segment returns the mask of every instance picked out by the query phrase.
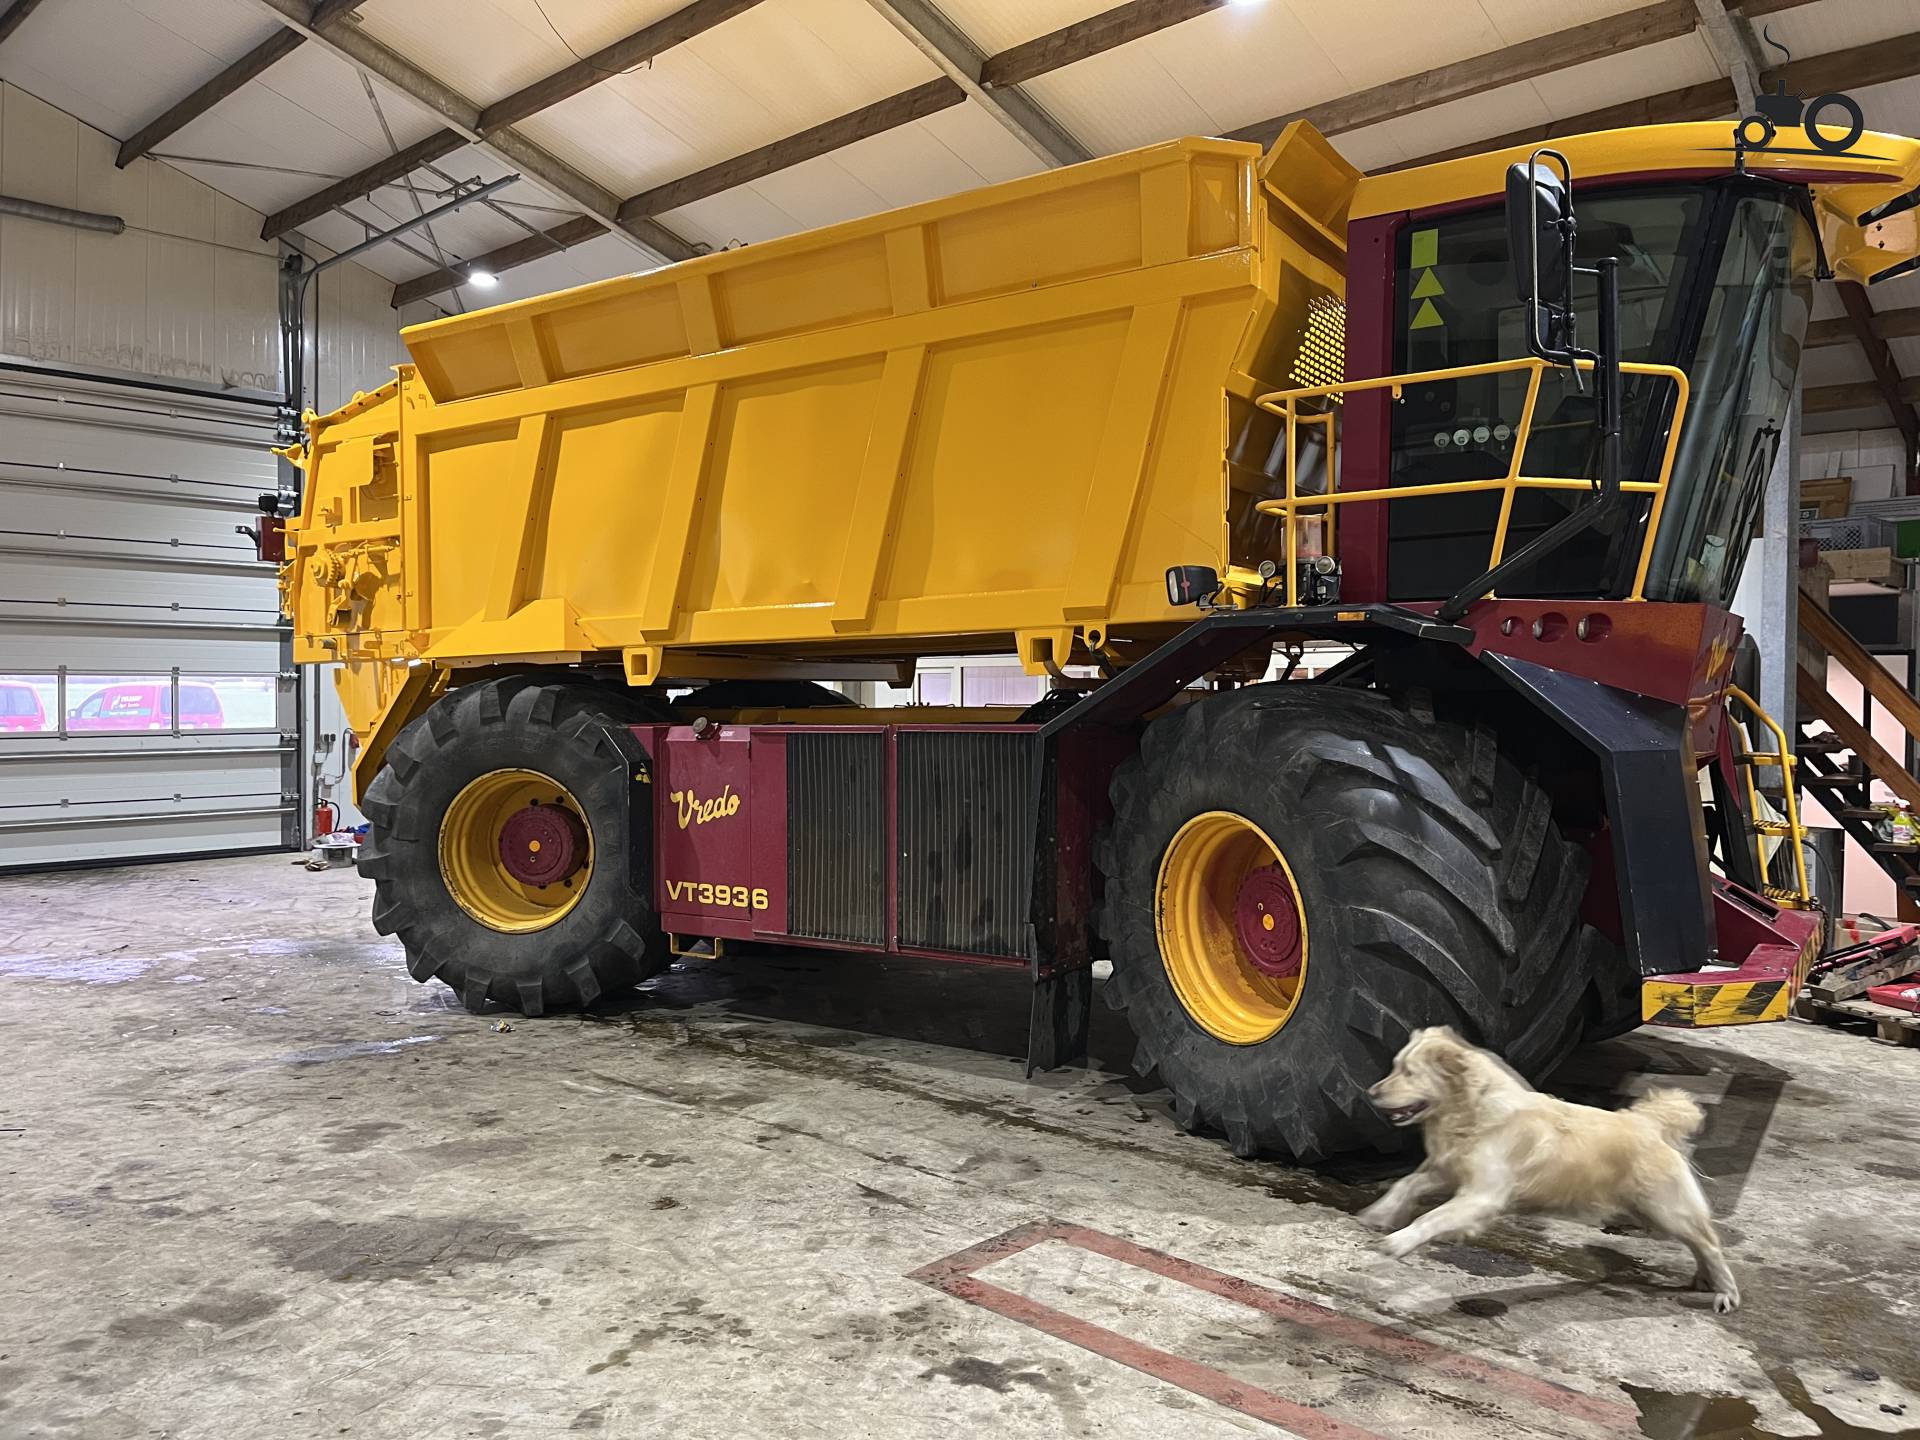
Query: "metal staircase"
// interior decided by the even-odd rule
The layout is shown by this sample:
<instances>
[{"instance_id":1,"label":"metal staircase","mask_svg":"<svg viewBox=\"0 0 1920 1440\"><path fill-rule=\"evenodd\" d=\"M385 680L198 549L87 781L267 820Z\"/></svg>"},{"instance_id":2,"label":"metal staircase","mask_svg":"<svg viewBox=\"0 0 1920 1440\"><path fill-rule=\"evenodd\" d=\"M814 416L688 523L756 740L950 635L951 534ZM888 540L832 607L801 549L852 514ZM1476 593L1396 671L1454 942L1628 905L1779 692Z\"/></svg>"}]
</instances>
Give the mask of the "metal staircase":
<instances>
[{"instance_id":1,"label":"metal staircase","mask_svg":"<svg viewBox=\"0 0 1920 1440\"><path fill-rule=\"evenodd\" d=\"M1911 738L1920 741L1920 704L1813 595L1803 590L1800 599L1801 626L1808 636L1862 686L1863 714L1854 716L1830 692L1825 675L1817 676L1801 665L1798 673L1799 737L1795 745L1801 786L1817 794L1848 836L1875 859L1908 899L1920 904L1920 845L1888 843L1874 829L1882 813L1871 804L1871 786L1877 780L1920 813L1920 783L1905 762L1875 740L1871 727L1876 706L1894 717ZM1810 733L1817 724L1825 733Z\"/></svg>"}]
</instances>

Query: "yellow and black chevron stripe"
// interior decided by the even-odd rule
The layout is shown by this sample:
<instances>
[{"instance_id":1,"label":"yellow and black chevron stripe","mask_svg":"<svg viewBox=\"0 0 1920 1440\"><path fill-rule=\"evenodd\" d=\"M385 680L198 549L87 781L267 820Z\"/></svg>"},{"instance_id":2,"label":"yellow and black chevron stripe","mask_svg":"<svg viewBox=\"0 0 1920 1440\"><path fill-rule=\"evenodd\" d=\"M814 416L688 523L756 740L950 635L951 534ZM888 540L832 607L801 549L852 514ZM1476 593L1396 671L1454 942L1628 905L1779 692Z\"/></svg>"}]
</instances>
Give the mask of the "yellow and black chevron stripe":
<instances>
[{"instance_id":1,"label":"yellow and black chevron stripe","mask_svg":"<svg viewBox=\"0 0 1920 1440\"><path fill-rule=\"evenodd\" d=\"M1699 1027L1759 1023L1785 1019L1796 986L1788 978L1692 983L1652 980L1643 983L1643 1020L1649 1024L1679 1027Z\"/></svg>"},{"instance_id":2,"label":"yellow and black chevron stripe","mask_svg":"<svg viewBox=\"0 0 1920 1440\"><path fill-rule=\"evenodd\" d=\"M1642 1023L1676 1027L1700 1027L1771 1022L1786 1019L1792 1002L1805 984L1812 965L1821 952L1822 932L1816 928L1803 941L1790 975L1783 976L1776 970L1770 975L1740 977L1737 971L1726 980L1684 981L1660 976L1642 981Z\"/></svg>"}]
</instances>

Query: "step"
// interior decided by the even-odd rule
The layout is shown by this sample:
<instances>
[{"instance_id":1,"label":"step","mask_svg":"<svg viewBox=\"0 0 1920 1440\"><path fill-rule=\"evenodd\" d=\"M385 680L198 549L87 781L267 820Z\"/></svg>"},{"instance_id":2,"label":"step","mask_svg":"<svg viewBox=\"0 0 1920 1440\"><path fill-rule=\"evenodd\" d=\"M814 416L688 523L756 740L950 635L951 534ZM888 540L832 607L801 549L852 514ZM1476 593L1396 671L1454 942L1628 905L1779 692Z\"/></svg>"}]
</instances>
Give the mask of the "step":
<instances>
[{"instance_id":1,"label":"step","mask_svg":"<svg viewBox=\"0 0 1920 1440\"><path fill-rule=\"evenodd\" d=\"M1831 776L1808 772L1800 776L1801 784L1807 788L1830 789L1834 790L1866 787L1872 778L1863 771L1847 770Z\"/></svg>"},{"instance_id":2,"label":"step","mask_svg":"<svg viewBox=\"0 0 1920 1440\"><path fill-rule=\"evenodd\" d=\"M1772 821L1751 821L1748 828L1754 833L1765 836L1775 836L1785 838L1792 838L1796 835L1795 827L1784 822Z\"/></svg>"},{"instance_id":3,"label":"step","mask_svg":"<svg viewBox=\"0 0 1920 1440\"><path fill-rule=\"evenodd\" d=\"M1866 806L1842 806L1831 810L1837 819L1848 820L1874 821L1885 818L1885 812L1878 807Z\"/></svg>"},{"instance_id":4,"label":"step","mask_svg":"<svg viewBox=\"0 0 1920 1440\"><path fill-rule=\"evenodd\" d=\"M1831 754L1850 751L1852 747L1845 742L1833 737L1825 738L1805 738L1798 741L1795 746L1796 753L1808 753Z\"/></svg>"},{"instance_id":5,"label":"step","mask_svg":"<svg viewBox=\"0 0 1920 1440\"><path fill-rule=\"evenodd\" d=\"M1876 842L1869 847L1873 852L1879 854L1894 854L1910 856L1920 855L1920 843Z\"/></svg>"}]
</instances>

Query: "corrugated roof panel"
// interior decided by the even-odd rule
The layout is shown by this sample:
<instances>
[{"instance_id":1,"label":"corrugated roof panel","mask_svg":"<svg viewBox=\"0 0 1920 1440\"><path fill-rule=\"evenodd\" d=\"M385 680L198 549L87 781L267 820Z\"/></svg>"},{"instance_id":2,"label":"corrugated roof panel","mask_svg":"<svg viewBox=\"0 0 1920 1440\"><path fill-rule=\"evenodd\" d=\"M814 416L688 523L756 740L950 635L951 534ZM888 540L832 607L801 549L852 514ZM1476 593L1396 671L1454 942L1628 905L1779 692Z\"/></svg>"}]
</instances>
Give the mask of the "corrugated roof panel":
<instances>
[{"instance_id":1,"label":"corrugated roof panel","mask_svg":"<svg viewBox=\"0 0 1920 1440\"><path fill-rule=\"evenodd\" d=\"M1766 16L1755 24L1756 34L1763 29L1800 59L1920 31L1920 5L1913 0L1824 0ZM1763 41L1761 49L1769 65L1781 62L1779 53Z\"/></svg>"},{"instance_id":2,"label":"corrugated roof panel","mask_svg":"<svg viewBox=\"0 0 1920 1440\"><path fill-rule=\"evenodd\" d=\"M97 128L120 137L127 136L272 33L274 26L241 0L191 0L173 25L128 0L68 0L41 8L0 51L0 77Z\"/></svg>"},{"instance_id":3,"label":"corrugated roof panel","mask_svg":"<svg viewBox=\"0 0 1920 1440\"><path fill-rule=\"evenodd\" d=\"M988 184L1039 172L1044 166L1031 150L982 108L970 102L944 109L918 122L917 126L949 148Z\"/></svg>"},{"instance_id":4,"label":"corrugated roof panel","mask_svg":"<svg viewBox=\"0 0 1920 1440\"><path fill-rule=\"evenodd\" d=\"M482 106L567 67L578 59L681 8L686 0L542 0L547 19L533 0L410 0L405 4L371 4L359 12L363 29L474 102Z\"/></svg>"},{"instance_id":5,"label":"corrugated roof panel","mask_svg":"<svg viewBox=\"0 0 1920 1440\"><path fill-rule=\"evenodd\" d=\"M1554 119L1579 115L1628 100L1662 93L1719 77L1721 73L1706 42L1697 31L1678 38L1607 55L1527 83ZM1500 134L1500 130L1487 130L1484 134Z\"/></svg>"},{"instance_id":6,"label":"corrugated roof panel","mask_svg":"<svg viewBox=\"0 0 1920 1440\"><path fill-rule=\"evenodd\" d=\"M662 221L687 239L719 250L737 243L756 243L805 228L795 216L786 212L752 186L745 186L689 204L660 217Z\"/></svg>"},{"instance_id":7,"label":"corrugated roof panel","mask_svg":"<svg viewBox=\"0 0 1920 1440\"><path fill-rule=\"evenodd\" d=\"M262 77L168 138L160 148L162 154L210 157L243 165L188 165L182 167L255 208L269 212L309 194L335 178L355 172L389 152L354 68L317 47L308 44L285 58ZM398 144L405 145L439 128L438 120L422 108L382 87L377 92Z\"/></svg>"},{"instance_id":8,"label":"corrugated roof panel","mask_svg":"<svg viewBox=\"0 0 1920 1440\"><path fill-rule=\"evenodd\" d=\"M1204 106L1141 44L1123 47L1028 82L1022 87L1064 128L1095 154L1111 153L1181 135L1209 133L1217 128Z\"/></svg>"},{"instance_id":9,"label":"corrugated roof panel","mask_svg":"<svg viewBox=\"0 0 1920 1440\"><path fill-rule=\"evenodd\" d=\"M1496 29L1504 44L1512 44L1574 27L1615 14L1645 7L1651 0L1556 0L1550 5L1539 4L1539 0L1478 0L1479 5Z\"/></svg>"},{"instance_id":10,"label":"corrugated roof panel","mask_svg":"<svg viewBox=\"0 0 1920 1440\"><path fill-rule=\"evenodd\" d=\"M1257 6L1225 8L1146 37L1132 46L1158 61L1208 115L1212 123L1201 134L1233 129L1297 110L1350 88L1343 84L1310 26L1285 4L1269 3ZM1287 56L1285 64L1275 64L1276 56Z\"/></svg>"},{"instance_id":11,"label":"corrugated roof panel","mask_svg":"<svg viewBox=\"0 0 1920 1440\"><path fill-rule=\"evenodd\" d=\"M1242 13L1259 18L1286 12L1311 36L1326 64L1324 97L1366 88L1501 47L1505 42L1478 0L1457 0L1442 6L1430 0L1353 0L1331 5L1322 0L1287 0L1248 8Z\"/></svg>"},{"instance_id":12,"label":"corrugated roof panel","mask_svg":"<svg viewBox=\"0 0 1920 1440\"><path fill-rule=\"evenodd\" d=\"M520 123L515 128L530 140L623 197L699 169L724 155L712 153L723 148L728 155L764 142L737 139L740 134L776 136L781 127L744 98L728 111L730 124L717 135L681 117L678 125L632 104L609 84L591 89ZM697 94L706 87L697 77L686 84L687 92ZM653 101L656 111L669 88L663 84ZM681 131L695 135L694 141L683 139Z\"/></svg>"},{"instance_id":13,"label":"corrugated roof panel","mask_svg":"<svg viewBox=\"0 0 1920 1440\"><path fill-rule=\"evenodd\" d=\"M792 229L812 229L849 220L890 208L883 196L867 185L834 154L814 159L759 180L751 188L780 211L793 218ZM766 238L742 236L727 237L733 239Z\"/></svg>"},{"instance_id":14,"label":"corrugated roof panel","mask_svg":"<svg viewBox=\"0 0 1920 1440\"><path fill-rule=\"evenodd\" d=\"M931 79L936 73L929 62L862 0L787 0L763 5L666 54L652 67L614 78L521 124L522 133L621 194L635 193L778 140Z\"/></svg>"},{"instance_id":15,"label":"corrugated roof panel","mask_svg":"<svg viewBox=\"0 0 1920 1440\"><path fill-rule=\"evenodd\" d=\"M1334 138L1334 144L1358 165L1368 145L1378 144L1383 135L1409 160L1527 127L1544 125L1552 115L1531 85L1520 84L1439 106ZM1376 169L1383 161L1368 156Z\"/></svg>"}]
</instances>

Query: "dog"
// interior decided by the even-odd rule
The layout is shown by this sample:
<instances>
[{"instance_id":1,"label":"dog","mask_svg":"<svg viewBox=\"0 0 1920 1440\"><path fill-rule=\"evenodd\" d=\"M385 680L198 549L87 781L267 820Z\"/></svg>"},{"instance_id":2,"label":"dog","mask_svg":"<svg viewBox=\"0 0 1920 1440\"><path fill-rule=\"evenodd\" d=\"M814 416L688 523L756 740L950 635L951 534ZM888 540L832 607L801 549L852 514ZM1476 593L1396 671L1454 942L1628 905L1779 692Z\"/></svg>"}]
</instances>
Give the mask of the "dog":
<instances>
[{"instance_id":1,"label":"dog","mask_svg":"<svg viewBox=\"0 0 1920 1440\"><path fill-rule=\"evenodd\" d=\"M1604 1111L1541 1094L1496 1056L1469 1044L1447 1026L1414 1031L1387 1076L1367 1091L1370 1100L1392 1125L1421 1127L1426 1160L1360 1215L1361 1222L1390 1233L1382 1244L1397 1259L1428 1242L1472 1237L1508 1212L1546 1213L1597 1224L1624 1217L1689 1246L1696 1261L1695 1288L1711 1291L1715 1312L1728 1313L1739 1304L1739 1292L1690 1161L1680 1147L1702 1125L1702 1111L1690 1097L1673 1089L1654 1090L1622 1111ZM1422 1206L1443 1196L1449 1198L1415 1219Z\"/></svg>"}]
</instances>

